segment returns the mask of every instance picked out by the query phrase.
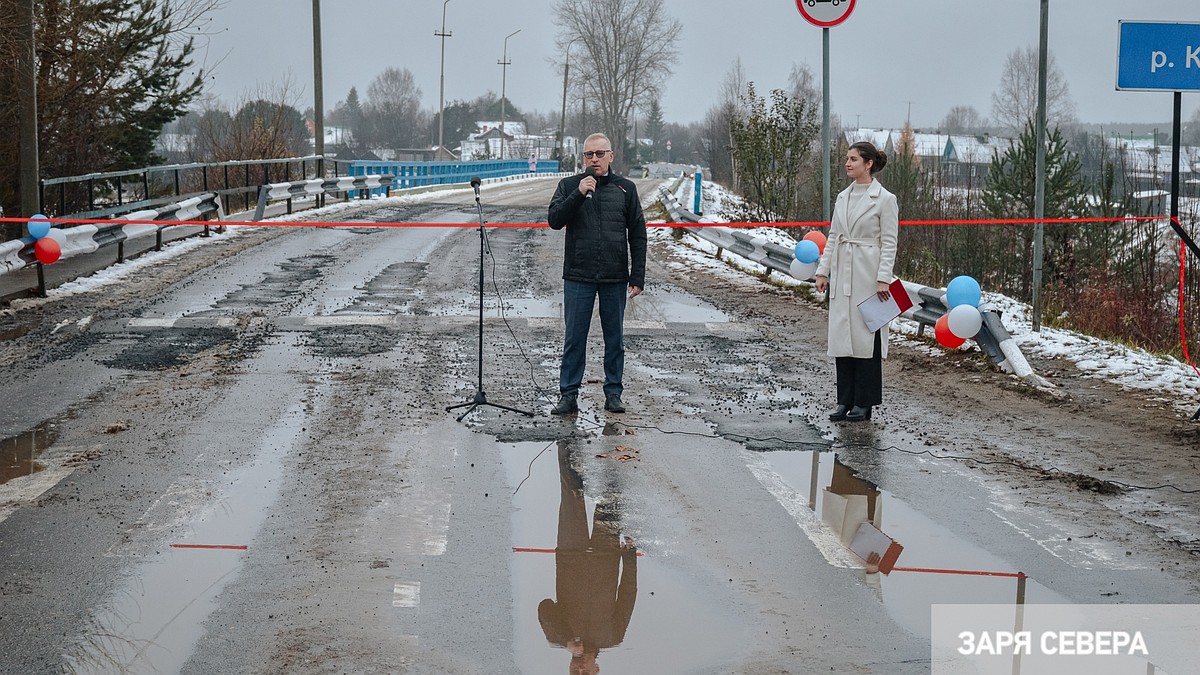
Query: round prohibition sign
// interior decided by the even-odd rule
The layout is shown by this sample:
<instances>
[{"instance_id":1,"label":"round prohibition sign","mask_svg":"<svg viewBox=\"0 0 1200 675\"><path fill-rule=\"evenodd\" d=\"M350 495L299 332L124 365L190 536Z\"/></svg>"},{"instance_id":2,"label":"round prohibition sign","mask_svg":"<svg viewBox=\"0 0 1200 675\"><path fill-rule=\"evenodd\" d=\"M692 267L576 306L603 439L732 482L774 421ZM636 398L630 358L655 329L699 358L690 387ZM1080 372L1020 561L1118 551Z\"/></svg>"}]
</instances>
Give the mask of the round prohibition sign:
<instances>
[{"instance_id":1,"label":"round prohibition sign","mask_svg":"<svg viewBox=\"0 0 1200 675\"><path fill-rule=\"evenodd\" d=\"M837 25L844 21L851 14L857 0L796 0L797 7L804 18L811 23L820 27L829 27Z\"/></svg>"}]
</instances>

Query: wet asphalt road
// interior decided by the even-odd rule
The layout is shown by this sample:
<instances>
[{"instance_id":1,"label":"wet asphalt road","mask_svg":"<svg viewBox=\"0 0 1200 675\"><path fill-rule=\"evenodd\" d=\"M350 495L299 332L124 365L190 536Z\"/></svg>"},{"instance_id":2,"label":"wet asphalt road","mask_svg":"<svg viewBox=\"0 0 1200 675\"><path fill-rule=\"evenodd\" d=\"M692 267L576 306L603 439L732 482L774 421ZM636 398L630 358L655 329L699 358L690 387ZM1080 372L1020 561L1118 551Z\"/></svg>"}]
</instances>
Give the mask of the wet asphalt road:
<instances>
[{"instance_id":1,"label":"wet asphalt road","mask_svg":"<svg viewBox=\"0 0 1200 675\"><path fill-rule=\"evenodd\" d=\"M562 673L570 667L572 632L587 633L605 673L921 673L930 670L929 605L938 602L1013 602L1015 579L912 572L868 573L845 543L864 516L905 546L899 566L1028 574L1030 602L1197 602L1196 585L1162 569L1188 559L1130 542L1076 540L1103 523L1080 523L1016 497L1004 479L917 454L877 451L901 441L883 424L846 429L833 439L819 420L829 375L822 355L789 351L791 327L754 312L755 295L708 297L660 232L654 235L649 291L629 304L626 415L607 414L601 408L598 327L594 331L580 415L562 420L546 414L556 394L561 235L542 228L490 228L486 270L483 381L488 401L535 412L531 418L485 405L455 421L478 387L477 228L364 228L268 228L239 233L142 272L128 284L21 310L4 319L15 337L5 343L3 451L11 466L0 489L0 672ZM383 202L328 216L340 221L474 223L470 195L457 193L418 203ZM553 182L527 182L484 190L485 215L491 223L543 221Z\"/></svg>"}]
</instances>

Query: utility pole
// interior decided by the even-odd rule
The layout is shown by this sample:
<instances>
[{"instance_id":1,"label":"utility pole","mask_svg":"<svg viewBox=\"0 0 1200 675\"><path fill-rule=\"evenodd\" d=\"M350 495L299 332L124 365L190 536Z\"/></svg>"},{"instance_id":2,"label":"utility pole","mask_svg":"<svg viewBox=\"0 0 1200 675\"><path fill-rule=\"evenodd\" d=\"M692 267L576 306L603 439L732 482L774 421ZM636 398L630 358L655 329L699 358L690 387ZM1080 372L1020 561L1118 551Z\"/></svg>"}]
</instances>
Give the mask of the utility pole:
<instances>
[{"instance_id":1,"label":"utility pole","mask_svg":"<svg viewBox=\"0 0 1200 675\"><path fill-rule=\"evenodd\" d=\"M501 109L500 131L501 135L500 142L500 160L506 159L505 144L505 131L506 79L506 72L507 66L511 63L507 58L507 40L522 30L518 29L504 38L504 46L503 57L498 63L502 68L502 86Z\"/></svg>"},{"instance_id":2,"label":"utility pole","mask_svg":"<svg viewBox=\"0 0 1200 675\"><path fill-rule=\"evenodd\" d=\"M1045 177L1047 112L1046 107L1047 88L1048 38L1048 0L1040 0L1040 29L1039 60L1036 123L1035 188L1035 201L1034 216L1035 220L1034 237L1032 290L1032 316L1031 327L1036 332L1040 332L1042 307L1040 287L1042 282L1044 234L1044 224L1041 220L1045 214Z\"/></svg>"},{"instance_id":3,"label":"utility pole","mask_svg":"<svg viewBox=\"0 0 1200 675\"><path fill-rule=\"evenodd\" d=\"M39 189L39 170L36 69L34 31L34 0L17 0L17 14L15 18L17 57L15 66L16 82L19 105L19 144L20 206L23 216L31 216L40 210ZM22 225L15 223L8 223L5 228L12 239L22 235Z\"/></svg>"},{"instance_id":4,"label":"utility pole","mask_svg":"<svg viewBox=\"0 0 1200 675\"><path fill-rule=\"evenodd\" d=\"M314 81L314 114L315 154L322 159L324 155L323 89L322 60L320 14L320 0L313 0L312 8L313 14ZM322 160L318 159L318 169L323 175L324 165Z\"/></svg>"},{"instance_id":5,"label":"utility pole","mask_svg":"<svg viewBox=\"0 0 1200 675\"><path fill-rule=\"evenodd\" d=\"M445 38L450 37L452 32L447 31L445 27L446 19L446 6L450 0L445 0L443 4L443 9L442 26L441 31L435 31L435 36L441 37L441 59L440 80L439 103L438 153L439 155L444 147L444 72L445 50Z\"/></svg>"}]
</instances>

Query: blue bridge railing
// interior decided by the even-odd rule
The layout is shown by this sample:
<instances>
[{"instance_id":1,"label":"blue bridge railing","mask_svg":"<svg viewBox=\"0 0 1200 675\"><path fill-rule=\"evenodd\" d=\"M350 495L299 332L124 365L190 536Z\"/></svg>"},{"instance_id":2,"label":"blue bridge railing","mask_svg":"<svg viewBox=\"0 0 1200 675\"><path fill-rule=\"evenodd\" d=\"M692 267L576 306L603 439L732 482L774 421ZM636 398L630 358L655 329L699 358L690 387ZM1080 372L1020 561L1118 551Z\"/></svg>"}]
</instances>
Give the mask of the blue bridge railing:
<instances>
[{"instance_id":1,"label":"blue bridge railing","mask_svg":"<svg viewBox=\"0 0 1200 675\"><path fill-rule=\"evenodd\" d=\"M447 184L467 183L476 176L482 179L504 177L530 173L528 160L497 160L428 162L412 161L375 161L357 160L348 163L338 162L338 169L345 170L346 175L357 176L376 174L390 174L394 176L393 190ZM550 174L559 172L559 162L555 160L538 160L536 167L536 174Z\"/></svg>"}]
</instances>

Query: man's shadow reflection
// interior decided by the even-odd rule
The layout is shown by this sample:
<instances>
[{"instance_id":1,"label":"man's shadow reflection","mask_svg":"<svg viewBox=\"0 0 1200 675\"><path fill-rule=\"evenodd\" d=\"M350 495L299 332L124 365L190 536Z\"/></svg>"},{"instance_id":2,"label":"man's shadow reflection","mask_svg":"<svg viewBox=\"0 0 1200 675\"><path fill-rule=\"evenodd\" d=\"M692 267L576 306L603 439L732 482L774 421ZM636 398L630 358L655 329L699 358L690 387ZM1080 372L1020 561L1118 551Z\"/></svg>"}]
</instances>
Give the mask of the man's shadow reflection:
<instances>
[{"instance_id":1,"label":"man's shadow reflection","mask_svg":"<svg viewBox=\"0 0 1200 675\"><path fill-rule=\"evenodd\" d=\"M569 672L573 675L593 675L601 670L596 660L599 650L616 646L623 641L633 611L637 589L637 556L632 542L621 538L615 495L606 495L596 504L589 534L582 478L572 464L573 451L568 440L559 440L558 451L561 490L556 551L556 600L544 599L538 605L538 619L550 643L566 647L571 653Z\"/></svg>"}]
</instances>

